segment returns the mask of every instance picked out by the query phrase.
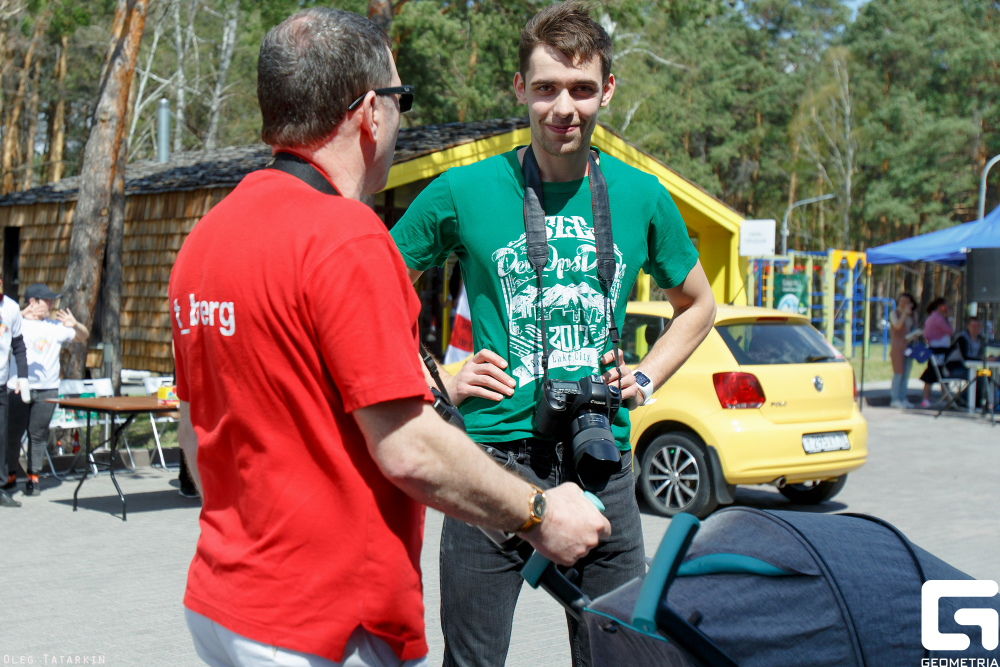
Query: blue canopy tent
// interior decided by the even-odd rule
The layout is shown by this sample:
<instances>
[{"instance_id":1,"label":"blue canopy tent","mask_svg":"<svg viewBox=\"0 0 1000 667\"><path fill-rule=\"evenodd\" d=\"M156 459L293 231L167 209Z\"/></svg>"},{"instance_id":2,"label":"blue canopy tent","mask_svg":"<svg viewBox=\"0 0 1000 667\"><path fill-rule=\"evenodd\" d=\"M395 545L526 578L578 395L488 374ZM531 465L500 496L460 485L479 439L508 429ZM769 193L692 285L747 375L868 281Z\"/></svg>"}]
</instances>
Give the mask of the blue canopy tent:
<instances>
[{"instance_id":1,"label":"blue canopy tent","mask_svg":"<svg viewBox=\"0 0 1000 667\"><path fill-rule=\"evenodd\" d=\"M968 250L975 248L1000 248L1000 205L984 218L869 249L866 254L869 265L892 264L911 262L933 262L958 267L966 265ZM861 391L863 395L865 366L862 354L861 377Z\"/></svg>"},{"instance_id":2,"label":"blue canopy tent","mask_svg":"<svg viewBox=\"0 0 1000 667\"><path fill-rule=\"evenodd\" d=\"M993 248L1000 247L1000 205L982 219L876 247L867 251L867 259L870 264L889 264L919 261L935 262L955 266L963 266L966 261L966 250L973 248Z\"/></svg>"}]
</instances>

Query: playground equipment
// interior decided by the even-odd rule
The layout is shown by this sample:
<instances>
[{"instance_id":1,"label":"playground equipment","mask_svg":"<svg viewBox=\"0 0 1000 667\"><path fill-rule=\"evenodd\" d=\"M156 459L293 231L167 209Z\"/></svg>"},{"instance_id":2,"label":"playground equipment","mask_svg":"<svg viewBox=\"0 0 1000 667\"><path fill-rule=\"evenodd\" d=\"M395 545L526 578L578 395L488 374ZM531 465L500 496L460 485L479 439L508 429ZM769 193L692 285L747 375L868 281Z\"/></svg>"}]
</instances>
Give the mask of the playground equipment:
<instances>
[{"instance_id":1,"label":"playground equipment","mask_svg":"<svg viewBox=\"0 0 1000 667\"><path fill-rule=\"evenodd\" d=\"M852 357L856 346L861 346L866 357L871 338L870 303L890 301L872 298L868 278L871 268L862 252L832 249L825 252L791 251L786 255L748 260L747 288L751 304L807 314L816 328L848 357ZM888 331L882 326L882 338L885 343L888 339Z\"/></svg>"}]
</instances>

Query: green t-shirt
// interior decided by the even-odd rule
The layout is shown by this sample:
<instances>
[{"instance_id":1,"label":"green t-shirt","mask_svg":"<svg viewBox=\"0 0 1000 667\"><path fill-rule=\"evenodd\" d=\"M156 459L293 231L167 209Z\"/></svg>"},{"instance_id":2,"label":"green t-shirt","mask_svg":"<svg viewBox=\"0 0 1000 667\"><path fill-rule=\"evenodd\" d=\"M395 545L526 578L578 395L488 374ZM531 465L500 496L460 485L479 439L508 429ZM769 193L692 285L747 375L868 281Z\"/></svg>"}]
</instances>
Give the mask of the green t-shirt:
<instances>
[{"instance_id":1,"label":"green t-shirt","mask_svg":"<svg viewBox=\"0 0 1000 667\"><path fill-rule=\"evenodd\" d=\"M523 211L524 183L516 149L471 165L448 170L425 188L391 231L408 266L419 271L442 265L453 251L458 256L469 299L475 350L490 349L509 361L506 371L517 383L513 396L497 401L470 397L461 406L470 438L478 442L500 442L542 435L532 431L532 419L541 388L541 351L536 274L527 257ZM549 378L575 380L603 372L598 358L611 349L604 294L598 280L589 177L574 181L543 184L550 258L543 274L542 304L549 343ZM675 203L656 178L604 153L599 163L608 185L617 270L610 294L617 326L622 329L628 299L640 270L645 269L664 289L682 284L698 257ZM614 420L613 431L620 448L628 450L629 412L622 407Z\"/></svg>"}]
</instances>

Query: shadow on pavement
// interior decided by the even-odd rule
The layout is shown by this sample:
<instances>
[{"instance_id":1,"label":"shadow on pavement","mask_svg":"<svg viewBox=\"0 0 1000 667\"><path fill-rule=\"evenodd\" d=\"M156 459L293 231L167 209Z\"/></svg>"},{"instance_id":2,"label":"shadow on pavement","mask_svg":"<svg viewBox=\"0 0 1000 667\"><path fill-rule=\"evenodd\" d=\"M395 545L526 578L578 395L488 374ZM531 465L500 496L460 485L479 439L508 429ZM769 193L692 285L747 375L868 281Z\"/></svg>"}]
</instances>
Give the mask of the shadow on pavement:
<instances>
[{"instance_id":1,"label":"shadow on pavement","mask_svg":"<svg viewBox=\"0 0 1000 667\"><path fill-rule=\"evenodd\" d=\"M804 505L791 503L776 490L763 487L745 487L739 486L735 493L735 502L731 505L720 506L720 508L730 506L739 506L765 510L783 510L816 513L832 513L841 512L848 509L847 505L834 499L815 505ZM639 507L642 514L652 516L662 516L653 510L639 497Z\"/></svg>"},{"instance_id":2,"label":"shadow on pavement","mask_svg":"<svg viewBox=\"0 0 1000 667\"><path fill-rule=\"evenodd\" d=\"M176 509L189 508L200 504L200 499L191 499L180 496L174 488L159 491L139 493L126 493L127 509L128 514ZM89 481L81 489L77 505L79 510L88 510L111 514L121 519L121 501L117 494L93 497L84 495ZM73 503L72 498L55 500L53 502L71 507Z\"/></svg>"}]
</instances>

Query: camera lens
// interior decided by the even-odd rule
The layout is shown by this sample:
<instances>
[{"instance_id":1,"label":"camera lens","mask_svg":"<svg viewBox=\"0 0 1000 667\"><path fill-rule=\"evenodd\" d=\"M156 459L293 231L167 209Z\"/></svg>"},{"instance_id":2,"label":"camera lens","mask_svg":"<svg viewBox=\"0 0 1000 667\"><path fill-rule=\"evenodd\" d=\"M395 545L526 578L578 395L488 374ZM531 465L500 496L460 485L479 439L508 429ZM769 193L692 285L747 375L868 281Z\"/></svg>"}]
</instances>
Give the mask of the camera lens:
<instances>
[{"instance_id":1,"label":"camera lens","mask_svg":"<svg viewBox=\"0 0 1000 667\"><path fill-rule=\"evenodd\" d=\"M605 414L594 412L585 412L571 421L572 451L575 468L581 483L585 489L592 491L600 491L606 486L610 477L621 470L621 456L610 428L609 419Z\"/></svg>"}]
</instances>

